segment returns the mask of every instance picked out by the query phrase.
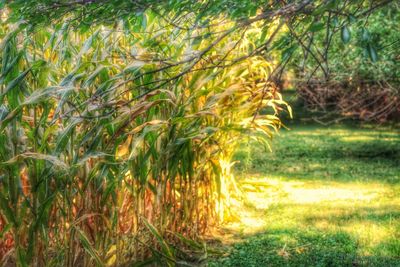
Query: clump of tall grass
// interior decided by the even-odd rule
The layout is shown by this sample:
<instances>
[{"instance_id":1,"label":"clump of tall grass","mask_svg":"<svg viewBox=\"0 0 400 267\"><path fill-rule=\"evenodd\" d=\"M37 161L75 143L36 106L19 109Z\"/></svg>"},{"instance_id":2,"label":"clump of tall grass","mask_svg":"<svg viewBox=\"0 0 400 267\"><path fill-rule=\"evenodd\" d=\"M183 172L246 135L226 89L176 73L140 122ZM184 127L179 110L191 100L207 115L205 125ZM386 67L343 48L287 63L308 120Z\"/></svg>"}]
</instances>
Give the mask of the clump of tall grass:
<instances>
[{"instance_id":1,"label":"clump of tall grass","mask_svg":"<svg viewBox=\"0 0 400 267\"><path fill-rule=\"evenodd\" d=\"M144 259L161 260L167 265L174 265L179 248L170 244L181 245L204 234L207 230L228 215L230 191L234 188L230 171L232 153L240 136L248 135L260 140L271 137L273 131L279 128L278 107L284 103L268 79L271 69L270 63L260 57L253 57L224 68L210 67L210 59L221 62L230 58L231 54L239 55L252 44L244 33L239 40L227 36L219 45L207 50L207 60L195 54L211 45L207 39L197 38L201 33L194 31L185 37L173 27L167 27L151 13L145 13L140 20L122 22L112 26L94 26L86 30L74 29L68 21L51 27L31 29L23 24L2 26L0 30L1 41L0 112L0 242L0 260L5 264L48 266L60 266L127 265Z\"/></svg>"}]
</instances>

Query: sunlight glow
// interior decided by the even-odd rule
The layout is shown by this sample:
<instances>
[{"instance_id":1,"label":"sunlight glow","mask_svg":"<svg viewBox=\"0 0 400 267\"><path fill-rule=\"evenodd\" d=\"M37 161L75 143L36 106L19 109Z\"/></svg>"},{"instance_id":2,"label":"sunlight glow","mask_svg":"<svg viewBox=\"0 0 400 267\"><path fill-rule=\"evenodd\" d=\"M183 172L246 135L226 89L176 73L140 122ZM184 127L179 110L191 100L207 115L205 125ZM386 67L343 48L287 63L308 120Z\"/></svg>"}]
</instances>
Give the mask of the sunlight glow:
<instances>
[{"instance_id":1,"label":"sunlight glow","mask_svg":"<svg viewBox=\"0 0 400 267\"><path fill-rule=\"evenodd\" d=\"M340 139L346 142L357 141L377 141L375 140L384 141L397 141L400 139L396 136L390 137L381 137L377 138L374 136L358 135L360 136L349 136L343 137Z\"/></svg>"},{"instance_id":2,"label":"sunlight glow","mask_svg":"<svg viewBox=\"0 0 400 267\"><path fill-rule=\"evenodd\" d=\"M370 201L378 196L378 192L370 192L369 190L361 189L349 189L330 187L316 189L300 188L296 188L288 185L285 186L285 190L288 194L291 201L301 204L316 203L326 201L337 201L348 200L354 201L358 200Z\"/></svg>"},{"instance_id":3,"label":"sunlight glow","mask_svg":"<svg viewBox=\"0 0 400 267\"><path fill-rule=\"evenodd\" d=\"M274 221L278 219L284 221L286 227L300 227L311 224L324 231L344 231L350 233L356 237L372 244L377 244L390 235L384 226L378 226L373 220L369 221L366 216L372 212L368 209L378 210L372 214L379 216L384 216L383 212L379 214L380 207L373 203L383 198L388 194L386 186L372 183L366 184L350 183L346 184L334 182L308 181L295 180L287 181L277 178L258 178L257 180L249 179L242 180L240 184L245 198L244 204L237 200L234 205L237 212L235 215L236 219L227 224L224 228L232 232L239 232L243 234L253 234L267 230L274 225ZM382 207L383 210L392 210L388 207ZM283 207L287 208L277 213ZM364 206L367 202L372 204ZM277 211L273 207L278 207Z\"/></svg>"}]
</instances>

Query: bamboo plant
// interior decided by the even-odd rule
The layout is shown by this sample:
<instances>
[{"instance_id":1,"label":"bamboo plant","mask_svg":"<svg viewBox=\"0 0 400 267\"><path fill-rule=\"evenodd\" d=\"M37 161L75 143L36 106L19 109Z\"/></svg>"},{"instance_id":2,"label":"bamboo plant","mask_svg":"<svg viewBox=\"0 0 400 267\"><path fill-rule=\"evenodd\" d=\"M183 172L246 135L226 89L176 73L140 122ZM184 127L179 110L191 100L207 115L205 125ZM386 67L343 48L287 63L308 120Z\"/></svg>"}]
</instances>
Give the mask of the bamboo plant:
<instances>
[{"instance_id":1,"label":"bamboo plant","mask_svg":"<svg viewBox=\"0 0 400 267\"><path fill-rule=\"evenodd\" d=\"M273 67L264 57L253 57L222 68L210 68L210 60L221 62L245 53L254 45L246 32L228 36L211 49L207 38L200 38L204 33L200 30L187 31L185 36L173 26L164 24L154 13L146 12L131 21L123 21L107 26L101 25L87 29L75 29L67 19L55 25L32 30L22 23L1 25L0 128L0 258L2 264L15 264L19 266L121 266L144 260L160 262L171 266L176 264L179 247L184 245L185 240L195 240L229 215L229 201L232 195L240 193L235 185L231 170L232 155L240 136L246 135L264 142L281 126L277 115L284 102L269 79ZM193 60L198 51L207 51L207 60L200 56ZM226 30L227 26L222 24L219 30Z\"/></svg>"}]
</instances>

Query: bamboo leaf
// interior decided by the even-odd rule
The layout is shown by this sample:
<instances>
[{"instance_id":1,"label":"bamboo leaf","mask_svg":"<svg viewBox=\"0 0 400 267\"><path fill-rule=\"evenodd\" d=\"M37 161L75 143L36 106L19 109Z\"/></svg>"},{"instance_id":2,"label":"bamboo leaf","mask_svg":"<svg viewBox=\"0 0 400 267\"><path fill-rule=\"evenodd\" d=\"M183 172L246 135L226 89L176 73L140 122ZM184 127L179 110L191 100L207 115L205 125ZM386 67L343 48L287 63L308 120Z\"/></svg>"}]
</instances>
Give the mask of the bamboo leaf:
<instances>
[{"instance_id":1,"label":"bamboo leaf","mask_svg":"<svg viewBox=\"0 0 400 267\"><path fill-rule=\"evenodd\" d=\"M44 160L52 164L52 165L61 169L67 170L68 166L63 162L57 158L57 157L45 154L36 153L32 152L26 152L21 154L20 154L5 162L0 162L0 166L5 166L14 165L14 164L22 161L27 159L38 160Z\"/></svg>"},{"instance_id":2,"label":"bamboo leaf","mask_svg":"<svg viewBox=\"0 0 400 267\"><path fill-rule=\"evenodd\" d=\"M168 262L168 266L173 266L173 265L170 261L175 259L172 250L165 240L163 238L161 235L153 225L151 224L143 217L142 219L146 226L152 234L156 239L160 245L163 253L167 256L168 256L169 261Z\"/></svg>"},{"instance_id":3,"label":"bamboo leaf","mask_svg":"<svg viewBox=\"0 0 400 267\"><path fill-rule=\"evenodd\" d=\"M16 87L24 80L27 75L31 70L31 68L29 68L21 73L13 80L9 83L3 93L0 97L0 99L4 97L7 93Z\"/></svg>"},{"instance_id":4,"label":"bamboo leaf","mask_svg":"<svg viewBox=\"0 0 400 267\"><path fill-rule=\"evenodd\" d=\"M105 266L100 257L98 252L96 250L92 245L87 237L84 233L84 232L79 229L80 228L74 228L77 230L79 237L79 238L84 249L92 258L96 263L99 266Z\"/></svg>"},{"instance_id":5,"label":"bamboo leaf","mask_svg":"<svg viewBox=\"0 0 400 267\"><path fill-rule=\"evenodd\" d=\"M10 207L8 202L6 198L0 193L0 206L2 211L6 218L8 222L13 224L14 226L18 226L17 221L15 217L15 214Z\"/></svg>"}]
</instances>

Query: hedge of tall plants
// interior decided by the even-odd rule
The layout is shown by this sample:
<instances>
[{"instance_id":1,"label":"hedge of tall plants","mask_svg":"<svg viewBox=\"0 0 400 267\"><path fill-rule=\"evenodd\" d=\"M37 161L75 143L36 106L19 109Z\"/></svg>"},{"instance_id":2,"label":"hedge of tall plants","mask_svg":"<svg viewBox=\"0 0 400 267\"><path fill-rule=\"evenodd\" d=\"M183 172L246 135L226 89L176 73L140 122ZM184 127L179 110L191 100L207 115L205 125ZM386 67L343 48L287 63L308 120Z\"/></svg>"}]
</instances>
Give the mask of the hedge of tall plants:
<instances>
[{"instance_id":1,"label":"hedge of tall plants","mask_svg":"<svg viewBox=\"0 0 400 267\"><path fill-rule=\"evenodd\" d=\"M102 25L75 28L72 20L66 19L52 26L31 28L23 22L1 25L0 91L0 263L23 266L121 266L147 259L166 265L174 265L178 254L183 252L173 245L191 242L229 215L229 199L235 188L230 171L232 154L236 144L243 134L264 142L281 126L277 114L285 104L268 78L273 66L262 57L253 57L224 68L210 67L209 59L226 60L246 54L252 44L251 30L227 36L216 45L202 37L202 29L180 32L150 11L135 15L135 20L123 20L107 26ZM193 59L193 55L205 49L210 56L207 62L200 57ZM228 28L225 22L215 29L223 31Z\"/></svg>"}]
</instances>

